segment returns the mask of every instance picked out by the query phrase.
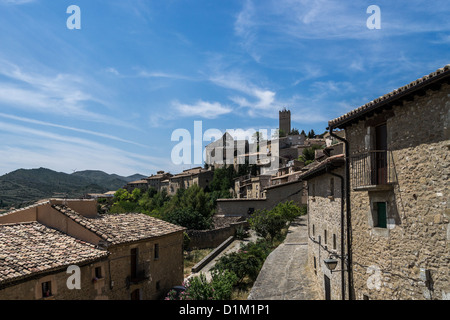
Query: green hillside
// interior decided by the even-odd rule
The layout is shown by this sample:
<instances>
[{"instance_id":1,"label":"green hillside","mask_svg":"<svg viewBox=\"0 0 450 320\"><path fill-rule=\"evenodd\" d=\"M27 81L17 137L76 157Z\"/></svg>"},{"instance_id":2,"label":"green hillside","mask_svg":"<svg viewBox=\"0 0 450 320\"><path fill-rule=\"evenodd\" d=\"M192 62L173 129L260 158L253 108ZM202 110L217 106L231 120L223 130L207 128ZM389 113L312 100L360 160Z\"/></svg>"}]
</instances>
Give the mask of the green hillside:
<instances>
[{"instance_id":1,"label":"green hillside","mask_svg":"<svg viewBox=\"0 0 450 320\"><path fill-rule=\"evenodd\" d=\"M59 172L44 168L37 169L20 169L4 175L0 177L0 207L6 208L13 207L21 207L33 203L38 200L53 197L62 197L66 195L70 198L76 198L81 197L87 193L102 193L112 190L116 190L124 186L130 179L134 180L135 177L143 178L143 175L134 175L130 177L123 177L116 175L110 175L101 171L90 170L77 172L70 174Z\"/></svg>"}]
</instances>

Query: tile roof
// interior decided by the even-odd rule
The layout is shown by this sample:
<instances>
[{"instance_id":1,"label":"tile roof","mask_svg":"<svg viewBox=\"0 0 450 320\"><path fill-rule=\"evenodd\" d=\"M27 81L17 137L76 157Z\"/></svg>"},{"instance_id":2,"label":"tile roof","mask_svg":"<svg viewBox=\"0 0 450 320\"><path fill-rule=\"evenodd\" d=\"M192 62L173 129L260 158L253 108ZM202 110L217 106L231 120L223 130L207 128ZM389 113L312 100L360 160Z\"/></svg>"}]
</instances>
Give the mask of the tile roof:
<instances>
[{"instance_id":1,"label":"tile roof","mask_svg":"<svg viewBox=\"0 0 450 320\"><path fill-rule=\"evenodd\" d=\"M23 222L25 223L9 224L0 225L0 285L7 282L14 281L39 273L51 271L71 265L75 265L92 261L106 257L108 252L97 248L91 244L75 238L59 231L45 226L37 222Z\"/></svg>"},{"instance_id":2,"label":"tile roof","mask_svg":"<svg viewBox=\"0 0 450 320\"><path fill-rule=\"evenodd\" d=\"M185 228L152 217L141 213L107 214L103 214L99 215L95 218L88 218L65 206L59 205L53 205L52 207L67 216L87 229L93 232L106 241L112 244L116 244L132 242L165 235L185 230Z\"/></svg>"},{"instance_id":3,"label":"tile roof","mask_svg":"<svg viewBox=\"0 0 450 320\"><path fill-rule=\"evenodd\" d=\"M337 154L339 155L331 156L322 161L316 161L308 165L308 170L300 175L299 174L299 179L302 180L306 180L324 172L327 167L332 168L336 168L344 165L345 163L345 155L343 154ZM303 169L306 168L305 166Z\"/></svg>"},{"instance_id":4,"label":"tile roof","mask_svg":"<svg viewBox=\"0 0 450 320\"><path fill-rule=\"evenodd\" d=\"M404 86L399 88L372 101L339 117L328 122L328 126L334 128L342 128L345 124L358 117L380 107L384 106L389 103L408 95L435 83L443 79L449 78L450 74L450 63L444 67L437 70Z\"/></svg>"}]
</instances>

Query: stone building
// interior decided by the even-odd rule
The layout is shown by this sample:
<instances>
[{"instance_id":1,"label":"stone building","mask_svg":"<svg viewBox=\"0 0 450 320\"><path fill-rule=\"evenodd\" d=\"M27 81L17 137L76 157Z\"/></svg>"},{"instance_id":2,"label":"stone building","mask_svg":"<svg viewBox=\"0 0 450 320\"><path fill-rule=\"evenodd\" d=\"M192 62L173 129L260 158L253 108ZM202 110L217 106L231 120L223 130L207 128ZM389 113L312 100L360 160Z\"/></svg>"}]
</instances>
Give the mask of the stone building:
<instances>
[{"instance_id":1,"label":"stone building","mask_svg":"<svg viewBox=\"0 0 450 320\"><path fill-rule=\"evenodd\" d=\"M449 159L450 139L450 64L443 68L374 100L336 119L329 121L330 132L336 129L345 129L350 190L347 196L350 201L351 233L351 244L349 250L351 284L353 288L352 299L450 299L450 271L449 187L450 163Z\"/></svg>"},{"instance_id":2,"label":"stone building","mask_svg":"<svg viewBox=\"0 0 450 320\"><path fill-rule=\"evenodd\" d=\"M284 110L279 111L279 128L282 132L285 135L289 135L289 134L291 131L291 114L290 110L286 110L286 108L282 109Z\"/></svg>"},{"instance_id":3,"label":"stone building","mask_svg":"<svg viewBox=\"0 0 450 320\"><path fill-rule=\"evenodd\" d=\"M148 182L148 186L149 188L153 188L157 191L160 192L163 185L163 181L170 179L173 175L173 174L166 172L162 171L158 171L157 173L158 174L152 175L144 179Z\"/></svg>"},{"instance_id":4,"label":"stone building","mask_svg":"<svg viewBox=\"0 0 450 320\"><path fill-rule=\"evenodd\" d=\"M167 189L169 195L174 195L180 189L187 189L193 185L197 185L204 189L208 187L212 181L214 176L214 171L204 169L200 167L184 170L183 172L170 177Z\"/></svg>"},{"instance_id":5,"label":"stone building","mask_svg":"<svg viewBox=\"0 0 450 320\"><path fill-rule=\"evenodd\" d=\"M135 213L108 215L97 215L97 203L93 200L60 200L52 199L39 204L5 214L0 216L0 299L46 299L83 300L106 299L122 300L159 299L173 286L181 283L183 279L183 236L184 228L141 214ZM80 269L79 288L68 287L71 274L66 273L72 265Z\"/></svg>"},{"instance_id":6,"label":"stone building","mask_svg":"<svg viewBox=\"0 0 450 320\"><path fill-rule=\"evenodd\" d=\"M308 262L314 273L314 280L323 298L329 300L340 300L348 296L346 267L345 224L343 219L345 215L344 201L345 171L345 156L341 154L328 157L314 163L307 172L301 174L300 178L307 182L308 194ZM326 262L333 260L338 264L335 271L331 271Z\"/></svg>"},{"instance_id":7,"label":"stone building","mask_svg":"<svg viewBox=\"0 0 450 320\"><path fill-rule=\"evenodd\" d=\"M253 176L249 174L234 179L235 184L235 188L234 190L235 194L235 198L250 198L254 199L265 198L265 193L264 191L266 187L270 185L270 181L271 177L270 175L265 175Z\"/></svg>"}]
</instances>

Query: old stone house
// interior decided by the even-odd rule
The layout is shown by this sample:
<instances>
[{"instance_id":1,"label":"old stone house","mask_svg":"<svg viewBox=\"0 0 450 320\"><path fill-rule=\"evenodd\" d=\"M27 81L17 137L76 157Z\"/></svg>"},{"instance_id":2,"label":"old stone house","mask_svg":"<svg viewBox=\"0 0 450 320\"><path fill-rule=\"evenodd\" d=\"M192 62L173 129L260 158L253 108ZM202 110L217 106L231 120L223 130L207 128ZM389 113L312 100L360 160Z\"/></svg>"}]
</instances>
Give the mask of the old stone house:
<instances>
[{"instance_id":1,"label":"old stone house","mask_svg":"<svg viewBox=\"0 0 450 320\"><path fill-rule=\"evenodd\" d=\"M85 300L102 299L126 300L133 299L159 299L173 286L181 283L183 279L183 262L182 249L184 228L141 214L134 213L111 215L97 215L97 205L95 200L52 200L5 214L0 217L0 299L81 299ZM69 288L67 281L70 276L67 272L70 266L80 267L80 289Z\"/></svg>"},{"instance_id":2,"label":"old stone house","mask_svg":"<svg viewBox=\"0 0 450 320\"><path fill-rule=\"evenodd\" d=\"M330 156L315 162L311 165L309 170L301 174L300 178L307 182L308 196L308 264L313 272L313 276L316 286L324 299L331 300L340 300L348 296L348 290L346 285L348 277L347 272L346 246L345 221L344 193L345 181L345 159L343 154ZM333 260L336 265L335 270L330 270L326 263Z\"/></svg>"},{"instance_id":3,"label":"old stone house","mask_svg":"<svg viewBox=\"0 0 450 320\"><path fill-rule=\"evenodd\" d=\"M447 66L370 102L336 119L329 121L330 132L336 129L345 129L346 155L348 159L349 192L346 196L350 203L351 231L351 243L349 248L351 293L354 299L449 299L450 290L449 255L449 182L450 116L450 65Z\"/></svg>"}]
</instances>

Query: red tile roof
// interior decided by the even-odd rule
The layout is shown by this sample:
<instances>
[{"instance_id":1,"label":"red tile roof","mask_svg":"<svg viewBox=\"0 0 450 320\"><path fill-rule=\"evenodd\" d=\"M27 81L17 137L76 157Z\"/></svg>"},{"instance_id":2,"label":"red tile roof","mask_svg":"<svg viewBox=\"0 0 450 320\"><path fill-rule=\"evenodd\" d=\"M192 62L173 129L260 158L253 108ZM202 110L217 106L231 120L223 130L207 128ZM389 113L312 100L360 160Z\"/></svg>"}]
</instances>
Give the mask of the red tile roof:
<instances>
[{"instance_id":1,"label":"red tile roof","mask_svg":"<svg viewBox=\"0 0 450 320\"><path fill-rule=\"evenodd\" d=\"M57 230L47 227L37 222L23 222L25 223L9 224L0 225L0 285L13 281L19 280L37 273L43 273L66 267L70 265L77 265L104 258L108 255L108 252L97 248L93 245L70 236Z\"/></svg>"},{"instance_id":2,"label":"red tile roof","mask_svg":"<svg viewBox=\"0 0 450 320\"><path fill-rule=\"evenodd\" d=\"M52 207L67 216L87 229L93 232L106 241L112 244L116 244L125 243L142 240L150 238L162 236L185 230L185 228L167 222L144 214L138 213L110 214L103 214L99 215L95 218L88 218L65 206L61 206L53 205Z\"/></svg>"}]
</instances>

